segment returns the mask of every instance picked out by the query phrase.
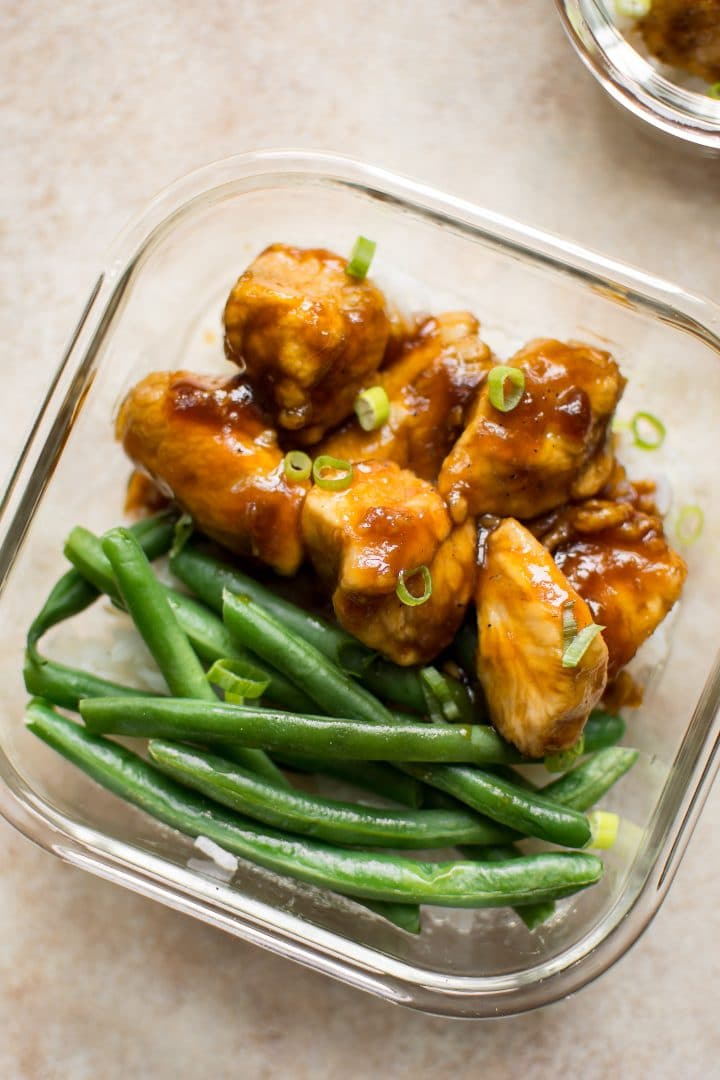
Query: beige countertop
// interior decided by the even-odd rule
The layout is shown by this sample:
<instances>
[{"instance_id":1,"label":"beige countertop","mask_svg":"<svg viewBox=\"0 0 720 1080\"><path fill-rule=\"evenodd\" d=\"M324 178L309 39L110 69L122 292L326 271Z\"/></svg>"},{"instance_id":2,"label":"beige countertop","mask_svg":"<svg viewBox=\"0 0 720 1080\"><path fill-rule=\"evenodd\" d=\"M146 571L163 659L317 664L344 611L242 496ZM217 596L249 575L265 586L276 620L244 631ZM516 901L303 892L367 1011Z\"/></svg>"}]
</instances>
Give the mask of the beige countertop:
<instances>
[{"instance_id":1,"label":"beige countertop","mask_svg":"<svg viewBox=\"0 0 720 1080\"><path fill-rule=\"evenodd\" d=\"M0 429L0 474L10 466L112 237L158 188L196 165L243 150L288 145L339 150L387 166L639 265L718 299L719 167L638 135L583 71L564 38L550 0L461 0L338 4L327 0L148 4L130 0L16 4L1 0L0 28L3 80L2 280L0 295L5 411ZM705 1078L716 1074L720 1052L716 993L720 962L720 912L716 868L720 854L720 787L712 793L669 897L644 938L616 968L570 1001L504 1023L462 1024L401 1011L64 865L0 823L0 1076L8 1078L223 1077L494 1077L558 1075Z\"/></svg>"}]
</instances>

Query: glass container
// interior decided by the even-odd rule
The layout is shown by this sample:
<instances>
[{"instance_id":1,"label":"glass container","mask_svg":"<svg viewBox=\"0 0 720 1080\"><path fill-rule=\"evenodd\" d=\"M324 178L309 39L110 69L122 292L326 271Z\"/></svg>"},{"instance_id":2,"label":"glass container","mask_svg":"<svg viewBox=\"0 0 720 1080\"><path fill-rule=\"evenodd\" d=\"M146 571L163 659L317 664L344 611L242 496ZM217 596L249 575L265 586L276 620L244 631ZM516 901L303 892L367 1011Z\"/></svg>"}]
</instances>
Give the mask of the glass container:
<instances>
[{"instance_id":1,"label":"glass container","mask_svg":"<svg viewBox=\"0 0 720 1080\"><path fill-rule=\"evenodd\" d=\"M556 0L565 30L583 62L614 101L656 132L671 136L712 156L720 154L720 101L709 96L707 85L702 81L661 63L647 52L633 20L618 16L614 0Z\"/></svg>"},{"instance_id":2,"label":"glass container","mask_svg":"<svg viewBox=\"0 0 720 1080\"><path fill-rule=\"evenodd\" d=\"M720 500L717 496L717 402L720 398L720 313L716 307L652 276L401 177L334 155L279 151L241 155L197 171L162 193L118 240L89 298L8 487L0 512L0 660L3 690L0 720L0 810L20 831L59 857L271 950L398 1003L449 1016L492 1017L531 1009L576 991L620 958L655 914L672 879L717 767L720 607L716 602L720 572L712 543L720 525ZM410 936L350 901L242 863L233 875L221 871L188 840L95 786L24 729L21 672L25 629L63 569L62 541L76 522L101 531L121 519L128 464L113 437L112 418L118 402L133 382L155 368L223 369L221 311L229 287L255 254L273 240L348 251L359 232L378 241L373 276L414 309L468 308L480 316L483 335L502 357L533 336L580 338L612 349L629 379L620 419L642 408L664 419L668 433L663 449L634 463L635 473L663 472L679 503L699 503L705 508L705 533L687 553L690 570L687 588L667 630L645 647L639 661L647 677L644 705L632 717L626 741L643 751L639 764L612 792L606 803L622 815L623 825L601 884L560 904L556 917L531 935L511 910L456 911L425 909L423 934ZM103 603L56 629L46 643L50 655L118 678L129 661L141 678L125 617Z\"/></svg>"}]
</instances>

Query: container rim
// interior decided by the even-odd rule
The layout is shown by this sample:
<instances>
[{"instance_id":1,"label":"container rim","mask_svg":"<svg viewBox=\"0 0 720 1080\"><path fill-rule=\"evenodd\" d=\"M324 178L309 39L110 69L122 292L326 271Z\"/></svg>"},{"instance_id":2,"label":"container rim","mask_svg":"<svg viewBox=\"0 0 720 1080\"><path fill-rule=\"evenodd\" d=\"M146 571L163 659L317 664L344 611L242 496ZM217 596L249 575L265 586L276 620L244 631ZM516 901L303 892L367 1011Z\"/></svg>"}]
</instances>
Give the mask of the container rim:
<instances>
[{"instance_id":1,"label":"container rim","mask_svg":"<svg viewBox=\"0 0 720 1080\"><path fill-rule=\"evenodd\" d=\"M640 889L623 905L636 864L630 867L623 889L605 920L561 953L521 972L486 977L452 976L420 969L274 908L213 884L212 896L193 873L173 867L173 881L167 879L167 861L69 820L33 791L0 748L0 812L25 835L61 858L291 958L391 1000L438 1015L477 1018L516 1014L554 1001L576 991L606 970L634 943L654 916L671 882L720 764L720 658L699 700L648 831L657 853ZM100 342L119 305L134 268L165 226L199 200L224 197L240 183L247 188L300 181L349 188L492 245L584 280L612 301L644 309L703 341L720 355L720 309L709 300L689 294L659 278L410 179L338 154L288 149L249 152L201 167L164 189L118 237L43 402L0 507L0 592L4 585L92 378ZM679 764L688 783L678 781Z\"/></svg>"},{"instance_id":2,"label":"container rim","mask_svg":"<svg viewBox=\"0 0 720 1080\"><path fill-rule=\"evenodd\" d=\"M631 113L654 128L705 150L720 151L720 103L705 95L677 85L660 73L637 52L615 25L603 5L595 0L585 0L593 9L594 24L586 17L584 0L555 0L566 33L584 64L611 97Z\"/></svg>"}]
</instances>

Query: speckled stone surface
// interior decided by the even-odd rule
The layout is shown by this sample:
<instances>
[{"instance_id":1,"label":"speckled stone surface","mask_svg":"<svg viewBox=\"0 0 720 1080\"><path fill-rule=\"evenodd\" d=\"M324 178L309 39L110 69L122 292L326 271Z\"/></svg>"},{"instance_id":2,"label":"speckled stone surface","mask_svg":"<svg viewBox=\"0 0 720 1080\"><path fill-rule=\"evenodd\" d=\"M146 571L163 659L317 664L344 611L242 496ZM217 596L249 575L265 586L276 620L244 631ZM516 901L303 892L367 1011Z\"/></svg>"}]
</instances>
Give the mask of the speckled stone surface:
<instances>
[{"instance_id":1,"label":"speckled stone surface","mask_svg":"<svg viewBox=\"0 0 720 1080\"><path fill-rule=\"evenodd\" d=\"M196 165L243 150L286 145L336 149L401 171L718 297L719 166L640 135L607 101L570 52L550 0L459 0L338 4L329 0L142 4L134 0L0 3L3 145L0 308L4 410L0 433L0 473L10 467L111 238L157 189ZM534 1014L499 1023L458 1023L401 1011L61 864L0 823L0 1076L9 1080L111 1080L116 1077L414 1077L709 1077L717 1074L720 1048L716 990L720 973L720 912L716 868L720 851L720 788L710 798L665 906L643 939L615 969L575 998Z\"/></svg>"}]
</instances>

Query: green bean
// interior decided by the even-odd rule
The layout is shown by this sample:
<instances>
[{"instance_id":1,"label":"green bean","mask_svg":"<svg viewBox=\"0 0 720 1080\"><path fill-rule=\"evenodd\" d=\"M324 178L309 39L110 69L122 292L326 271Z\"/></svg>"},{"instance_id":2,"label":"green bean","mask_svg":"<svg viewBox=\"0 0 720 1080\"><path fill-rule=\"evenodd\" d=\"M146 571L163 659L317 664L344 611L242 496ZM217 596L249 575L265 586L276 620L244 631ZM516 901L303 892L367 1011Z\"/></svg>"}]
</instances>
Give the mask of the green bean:
<instances>
[{"instance_id":1,"label":"green bean","mask_svg":"<svg viewBox=\"0 0 720 1080\"><path fill-rule=\"evenodd\" d=\"M421 714L425 712L425 702L418 668L403 668L385 661L347 632L318 616L308 613L235 568L221 562L200 550L192 543L188 543L180 552L170 558L172 573L215 611L222 612L224 590L248 596L290 630L321 652L330 660L345 670L352 670L369 690L385 700L395 702Z\"/></svg>"},{"instance_id":2,"label":"green bean","mask_svg":"<svg viewBox=\"0 0 720 1080\"><path fill-rule=\"evenodd\" d=\"M615 745L624 735L626 727L624 720L620 716L608 713L602 710L595 710L590 715L583 730L584 746L583 754L589 754L604 748Z\"/></svg>"},{"instance_id":3,"label":"green bean","mask_svg":"<svg viewBox=\"0 0 720 1080\"><path fill-rule=\"evenodd\" d=\"M103 552L109 560L120 596L137 629L153 656L173 695L215 702L216 696L206 677L203 667L174 615L166 596L139 544L125 528L117 527L106 533L102 541Z\"/></svg>"},{"instance_id":4,"label":"green bean","mask_svg":"<svg viewBox=\"0 0 720 1080\"><path fill-rule=\"evenodd\" d=\"M120 595L137 629L157 663L172 693L177 696L215 703L217 698L206 676L202 665L174 614L168 600L147 559L137 542L127 530L118 528L109 531L102 540L103 551L110 563ZM249 768L278 779L283 786L287 783L282 774L264 753L255 749L237 747L236 752Z\"/></svg>"},{"instance_id":5,"label":"green bean","mask_svg":"<svg viewBox=\"0 0 720 1080\"><path fill-rule=\"evenodd\" d=\"M148 750L153 763L173 779L249 817L292 833L310 836L340 845L427 849L453 846L459 843L478 844L495 844L507 839L508 831L465 810L392 810L367 807L292 790L283 789L216 755L158 740L151 740Z\"/></svg>"},{"instance_id":6,"label":"green bean","mask_svg":"<svg viewBox=\"0 0 720 1080\"><path fill-rule=\"evenodd\" d=\"M620 747L608 747L597 752L570 771L541 789L541 795L545 798L562 805L580 811L589 810L635 763L639 755L636 750Z\"/></svg>"},{"instance_id":7,"label":"green bean","mask_svg":"<svg viewBox=\"0 0 720 1080\"><path fill-rule=\"evenodd\" d=\"M241 644L255 652L265 661L274 665L299 686L328 714L375 722L392 723L392 717L380 701L356 683L314 646L283 626L276 618L246 596L237 596L225 591L223 609L223 619L230 632Z\"/></svg>"},{"instance_id":8,"label":"green bean","mask_svg":"<svg viewBox=\"0 0 720 1080\"><path fill-rule=\"evenodd\" d=\"M392 761L455 761L485 764L516 759L513 751L492 729L478 725L439 724L432 725L410 721L404 724L360 724L352 720L278 712L225 703L149 697L89 699L80 703L80 710L89 730L95 733L136 735L206 743L219 739L228 740L274 752L307 753L328 757Z\"/></svg>"},{"instance_id":9,"label":"green bean","mask_svg":"<svg viewBox=\"0 0 720 1080\"><path fill-rule=\"evenodd\" d=\"M125 696L148 696L149 691L135 689L50 660L39 658L28 650L24 667L24 679L26 688L30 694L44 698L61 707L77 711L80 700L92 697Z\"/></svg>"},{"instance_id":10,"label":"green bean","mask_svg":"<svg viewBox=\"0 0 720 1080\"><path fill-rule=\"evenodd\" d=\"M274 871L351 896L365 899L464 907L487 907L524 904L567 896L600 880L604 868L597 856L579 852L544 853L493 864L464 861L430 863L388 853L341 849L316 841L290 837L277 830L258 825L174 783L124 747L92 735L43 704L35 701L27 710L28 728L104 786L167 824L193 836L204 835L227 850Z\"/></svg>"},{"instance_id":11,"label":"green bean","mask_svg":"<svg viewBox=\"0 0 720 1080\"><path fill-rule=\"evenodd\" d=\"M550 919L556 911L556 903L550 899L518 907L513 909L529 930L533 930ZM516 848L510 845L496 845L479 848L463 845L458 849L467 858L475 858L487 862L501 862L520 857L522 853Z\"/></svg>"},{"instance_id":12,"label":"green bean","mask_svg":"<svg viewBox=\"0 0 720 1080\"><path fill-rule=\"evenodd\" d=\"M480 813L523 834L568 847L583 847L591 840L591 831L587 818L579 812L559 805L547 798L528 790L493 773L466 767L447 768L441 765L421 766L406 763L406 770L418 779L451 795Z\"/></svg>"},{"instance_id":13,"label":"green bean","mask_svg":"<svg viewBox=\"0 0 720 1080\"><path fill-rule=\"evenodd\" d=\"M51 627L83 611L92 604L99 594L97 589L73 567L62 576L52 589L43 607L32 623L28 633L28 645L32 648ZM174 528L174 514L166 511L128 526L151 561L166 552L172 543Z\"/></svg>"},{"instance_id":14,"label":"green bean","mask_svg":"<svg viewBox=\"0 0 720 1080\"><path fill-rule=\"evenodd\" d=\"M172 588L163 586L163 590L177 619L199 657L207 663L226 658L247 660L262 669L270 681L267 693L269 699L288 708L305 711L313 706L311 700L289 680L273 669L261 664L257 657L236 644L220 619L199 602ZM103 552L100 539L83 527L75 527L65 543L65 555L86 579L116 602L120 602L110 565Z\"/></svg>"},{"instance_id":15,"label":"green bean","mask_svg":"<svg viewBox=\"0 0 720 1080\"><path fill-rule=\"evenodd\" d=\"M273 760L282 767L298 772L320 774L370 792L397 803L416 809L421 806L423 799L423 786L413 778L382 762L328 759L299 755L273 754ZM222 744L221 753L232 760L232 744Z\"/></svg>"}]
</instances>

